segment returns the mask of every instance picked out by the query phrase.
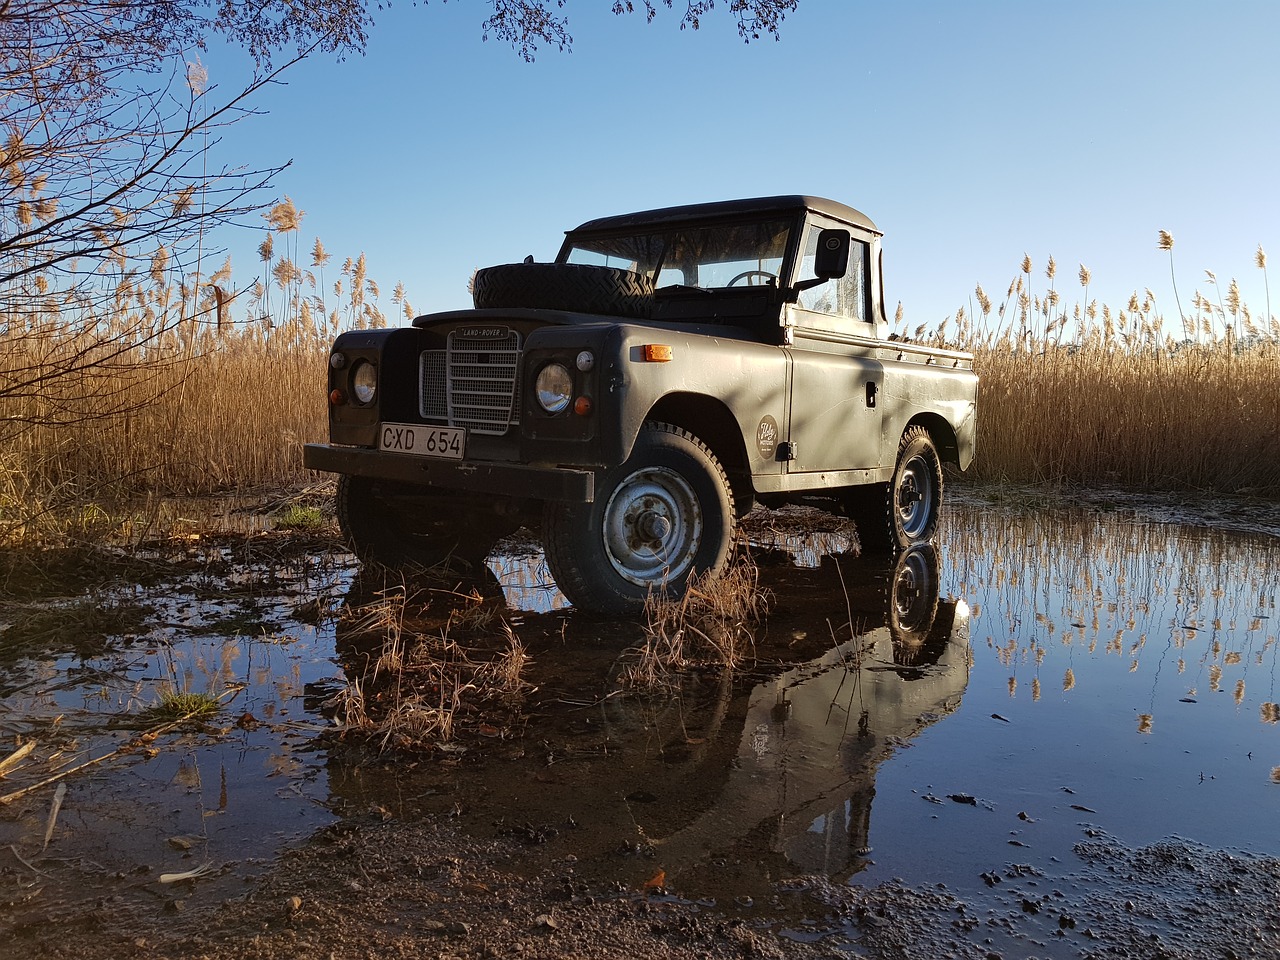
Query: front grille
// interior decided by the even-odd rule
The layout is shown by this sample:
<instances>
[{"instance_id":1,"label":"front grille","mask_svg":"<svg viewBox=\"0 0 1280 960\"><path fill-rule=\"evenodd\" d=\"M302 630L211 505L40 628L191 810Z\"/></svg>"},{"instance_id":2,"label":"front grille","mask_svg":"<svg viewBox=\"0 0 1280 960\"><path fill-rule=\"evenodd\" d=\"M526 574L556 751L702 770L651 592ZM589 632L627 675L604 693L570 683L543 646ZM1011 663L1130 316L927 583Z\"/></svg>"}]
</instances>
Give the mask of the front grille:
<instances>
[{"instance_id":1,"label":"front grille","mask_svg":"<svg viewBox=\"0 0 1280 960\"><path fill-rule=\"evenodd\" d=\"M520 333L504 328L467 328L450 332L446 350L425 350L420 357L420 413L425 419L440 421L478 434L501 435L520 420L515 400L521 347Z\"/></svg>"}]
</instances>

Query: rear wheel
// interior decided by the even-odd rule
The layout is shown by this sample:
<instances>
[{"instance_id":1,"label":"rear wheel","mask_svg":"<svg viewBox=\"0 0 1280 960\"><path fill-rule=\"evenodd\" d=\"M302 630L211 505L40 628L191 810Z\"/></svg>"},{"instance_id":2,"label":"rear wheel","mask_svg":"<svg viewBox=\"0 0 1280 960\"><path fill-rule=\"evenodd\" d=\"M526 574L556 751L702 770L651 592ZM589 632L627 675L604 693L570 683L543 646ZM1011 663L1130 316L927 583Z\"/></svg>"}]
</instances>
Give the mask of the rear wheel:
<instances>
[{"instance_id":1,"label":"rear wheel","mask_svg":"<svg viewBox=\"0 0 1280 960\"><path fill-rule=\"evenodd\" d=\"M727 561L735 524L732 492L722 466L706 446L690 433L669 424L645 423L626 462L599 475L594 503L551 503L545 508L543 538L548 565L558 585L575 606L601 613L627 614L639 611L652 590L679 595L694 574L721 571Z\"/></svg>"},{"instance_id":2,"label":"rear wheel","mask_svg":"<svg viewBox=\"0 0 1280 960\"><path fill-rule=\"evenodd\" d=\"M475 498L464 498L423 488L365 477L341 475L338 482L335 506L341 532L352 550L361 560L389 566L413 565L434 566L449 560L457 560L478 568L498 540L518 529L519 520L493 511L492 503Z\"/></svg>"},{"instance_id":3,"label":"rear wheel","mask_svg":"<svg viewBox=\"0 0 1280 960\"><path fill-rule=\"evenodd\" d=\"M889 484L878 484L852 488L845 496L846 513L854 520L863 552L886 552L904 550L914 545L930 542L935 535L940 516L943 491L943 478L940 458L927 431L921 425L908 428L901 438L893 478Z\"/></svg>"}]
</instances>

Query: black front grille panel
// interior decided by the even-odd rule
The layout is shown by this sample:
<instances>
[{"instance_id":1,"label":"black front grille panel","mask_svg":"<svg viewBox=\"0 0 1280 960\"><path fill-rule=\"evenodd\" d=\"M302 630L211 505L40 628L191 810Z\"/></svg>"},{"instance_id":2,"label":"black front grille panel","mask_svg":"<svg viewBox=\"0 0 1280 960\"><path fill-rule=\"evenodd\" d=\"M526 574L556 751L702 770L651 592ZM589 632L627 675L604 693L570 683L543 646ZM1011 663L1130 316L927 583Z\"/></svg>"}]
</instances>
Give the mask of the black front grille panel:
<instances>
[{"instance_id":1,"label":"black front grille panel","mask_svg":"<svg viewBox=\"0 0 1280 960\"><path fill-rule=\"evenodd\" d=\"M516 402L521 351L521 338L518 332L504 328L482 328L474 330L464 328L450 332L445 350L426 350L420 356L420 414L424 419L464 428L473 433L500 436L519 423L519 408Z\"/></svg>"}]
</instances>

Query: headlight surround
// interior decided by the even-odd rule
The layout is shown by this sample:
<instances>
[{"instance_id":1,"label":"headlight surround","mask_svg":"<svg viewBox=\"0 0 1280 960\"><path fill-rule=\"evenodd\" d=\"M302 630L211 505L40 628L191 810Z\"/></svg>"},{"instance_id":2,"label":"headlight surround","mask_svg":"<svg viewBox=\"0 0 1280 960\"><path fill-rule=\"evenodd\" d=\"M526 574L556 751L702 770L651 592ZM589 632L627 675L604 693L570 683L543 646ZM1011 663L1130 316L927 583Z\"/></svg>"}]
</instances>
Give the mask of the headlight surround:
<instances>
[{"instance_id":1,"label":"headlight surround","mask_svg":"<svg viewBox=\"0 0 1280 960\"><path fill-rule=\"evenodd\" d=\"M377 370L373 363L365 360L360 360L353 366L351 374L351 383L354 396L359 403L367 405L373 401L376 395L377 387Z\"/></svg>"},{"instance_id":2,"label":"headlight surround","mask_svg":"<svg viewBox=\"0 0 1280 960\"><path fill-rule=\"evenodd\" d=\"M572 401L573 387L573 379L568 369L560 363L548 363L539 371L535 383L535 393L538 404L548 413L556 414L565 410Z\"/></svg>"}]
</instances>

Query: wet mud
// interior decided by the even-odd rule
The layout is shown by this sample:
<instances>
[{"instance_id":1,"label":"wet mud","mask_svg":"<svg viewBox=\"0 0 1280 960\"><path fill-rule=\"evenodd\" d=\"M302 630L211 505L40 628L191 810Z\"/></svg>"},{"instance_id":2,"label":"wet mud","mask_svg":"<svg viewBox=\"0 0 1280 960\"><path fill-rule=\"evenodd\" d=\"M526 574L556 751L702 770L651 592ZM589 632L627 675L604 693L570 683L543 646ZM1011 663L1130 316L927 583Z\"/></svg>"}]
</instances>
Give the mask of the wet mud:
<instances>
[{"instance_id":1,"label":"wet mud","mask_svg":"<svg viewBox=\"0 0 1280 960\"><path fill-rule=\"evenodd\" d=\"M711 956L1092 957L1274 956L1280 949L1274 906L1280 899L1276 604L1279 545L1266 507L1105 502L1082 507L971 493L953 507L937 548L887 560L858 557L850 529L803 511L754 517L751 552L772 605L737 670L698 663L648 693L625 684L644 625L582 617L562 602L532 546L513 540L481 579L417 587L360 569L328 539L266 534L167 546L106 580L56 596L33 588L0 609L0 762L33 744L0 778L0 936L3 956L666 956L685 951ZM342 731L334 703L353 680L367 682L377 651L351 616L391 590L401 591L410 635L452 635L472 659L501 649L499 623L519 637L526 658L518 696L463 706L445 747L380 753ZM204 690L220 698L215 717L153 735L139 718L168 689ZM56 783L67 787L53 817Z\"/></svg>"}]
</instances>

